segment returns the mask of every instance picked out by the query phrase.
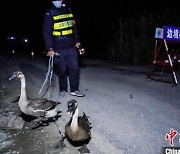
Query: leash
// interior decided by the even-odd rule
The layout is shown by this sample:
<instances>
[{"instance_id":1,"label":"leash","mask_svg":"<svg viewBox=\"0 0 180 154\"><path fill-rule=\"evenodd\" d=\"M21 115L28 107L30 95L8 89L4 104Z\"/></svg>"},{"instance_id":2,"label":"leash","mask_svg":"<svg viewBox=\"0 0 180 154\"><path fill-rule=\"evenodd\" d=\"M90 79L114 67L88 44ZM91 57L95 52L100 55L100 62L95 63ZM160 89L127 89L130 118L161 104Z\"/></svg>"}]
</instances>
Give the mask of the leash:
<instances>
[{"instance_id":1,"label":"leash","mask_svg":"<svg viewBox=\"0 0 180 154\"><path fill-rule=\"evenodd\" d=\"M59 56L59 52L58 54L56 51L52 57L49 57L48 70L46 74L46 77L42 86L38 94L40 95L41 92L44 86L48 80L49 78L49 83L48 90L51 85L53 72L53 65L54 61L53 63L54 57L54 55L57 56ZM57 122L56 124L56 119L54 118L53 117L54 123L56 126L61 137L61 140L60 140L62 143L65 138L65 135L64 137L60 129L59 128ZM49 89L48 91L48 101L49 99ZM63 143L62 144L61 142L62 146L64 146Z\"/></svg>"},{"instance_id":2,"label":"leash","mask_svg":"<svg viewBox=\"0 0 180 154\"><path fill-rule=\"evenodd\" d=\"M49 57L48 70L46 74L46 77L42 86L38 94L40 95L41 92L49 78L49 83L48 88L48 90L51 85L53 73L53 65L54 61L53 63L54 59L54 55L56 56L59 56L59 53L56 52L53 56L51 56ZM48 91L48 101L49 99L49 89Z\"/></svg>"}]
</instances>

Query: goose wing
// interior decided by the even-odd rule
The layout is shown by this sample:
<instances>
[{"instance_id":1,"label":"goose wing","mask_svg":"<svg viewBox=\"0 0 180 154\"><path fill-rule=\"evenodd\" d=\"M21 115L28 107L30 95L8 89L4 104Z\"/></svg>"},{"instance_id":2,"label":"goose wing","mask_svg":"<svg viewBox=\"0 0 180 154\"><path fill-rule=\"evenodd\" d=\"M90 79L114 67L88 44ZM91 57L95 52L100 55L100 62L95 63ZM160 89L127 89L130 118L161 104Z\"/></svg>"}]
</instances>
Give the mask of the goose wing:
<instances>
[{"instance_id":1,"label":"goose wing","mask_svg":"<svg viewBox=\"0 0 180 154\"><path fill-rule=\"evenodd\" d=\"M79 130L81 130L79 136L84 137L84 141L86 138L89 138L91 134L91 127L92 129L91 124L88 119L88 118L84 112L83 115L84 116L79 116L78 118L78 122Z\"/></svg>"},{"instance_id":2,"label":"goose wing","mask_svg":"<svg viewBox=\"0 0 180 154\"><path fill-rule=\"evenodd\" d=\"M78 117L78 122L79 128L80 126L83 131L84 129L86 133L87 132L89 135L91 127L90 124L89 120L85 117L81 116L83 117Z\"/></svg>"},{"instance_id":3,"label":"goose wing","mask_svg":"<svg viewBox=\"0 0 180 154\"><path fill-rule=\"evenodd\" d=\"M59 103L60 105L60 102L56 102L51 100L49 100L45 98L34 98L30 100L29 101L29 105L35 110L46 110L46 111L51 109L58 105Z\"/></svg>"},{"instance_id":4,"label":"goose wing","mask_svg":"<svg viewBox=\"0 0 180 154\"><path fill-rule=\"evenodd\" d=\"M70 127L72 119L72 117L65 126L65 131L68 137L69 138L73 141L83 141L89 138L91 133L90 129L91 129L90 125L88 124L90 124L87 118L82 116L83 117L79 116L78 119L78 130L74 132L74 131L71 130L71 125Z\"/></svg>"},{"instance_id":5,"label":"goose wing","mask_svg":"<svg viewBox=\"0 0 180 154\"><path fill-rule=\"evenodd\" d=\"M36 110L33 108L32 107L29 103L25 108L23 108L22 112L26 114L27 115L29 115L35 117L44 117L47 113L47 111L45 110L40 109L36 109Z\"/></svg>"},{"instance_id":6,"label":"goose wing","mask_svg":"<svg viewBox=\"0 0 180 154\"><path fill-rule=\"evenodd\" d=\"M83 115L80 119L81 122L86 123L87 123L87 124L91 129L91 123L88 118L90 117L88 116L83 112Z\"/></svg>"},{"instance_id":7,"label":"goose wing","mask_svg":"<svg viewBox=\"0 0 180 154\"><path fill-rule=\"evenodd\" d=\"M34 110L32 114L30 114L36 117L45 117L46 113L48 112L44 110Z\"/></svg>"}]
</instances>

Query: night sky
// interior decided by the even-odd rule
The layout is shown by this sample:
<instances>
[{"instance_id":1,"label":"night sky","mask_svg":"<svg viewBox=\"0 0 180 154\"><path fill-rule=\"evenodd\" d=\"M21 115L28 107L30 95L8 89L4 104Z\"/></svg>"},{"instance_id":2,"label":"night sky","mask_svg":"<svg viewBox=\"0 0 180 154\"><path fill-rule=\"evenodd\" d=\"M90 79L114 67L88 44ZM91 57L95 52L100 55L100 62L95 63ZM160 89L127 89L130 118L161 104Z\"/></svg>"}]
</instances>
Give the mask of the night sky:
<instances>
[{"instance_id":1,"label":"night sky","mask_svg":"<svg viewBox=\"0 0 180 154\"><path fill-rule=\"evenodd\" d=\"M138 0L134 1L130 0L112 0L114 1L106 0L99 0L95 1L83 0L66 0L67 5L71 7L75 17L77 24L80 36L81 43L86 47L97 48L105 43L110 35L111 35L111 31L110 26L120 17L124 18L133 17L137 16L144 8L148 11L156 12L163 8L165 9L168 7L177 7L177 4L173 1L166 3L163 1L153 2L152 1ZM3 5L0 6L3 8L0 13L1 21L1 28L0 33L2 38L6 38L8 36L14 35L20 38L26 37L31 39L31 43L33 44L34 48L38 47L43 48L42 34L43 18L45 11L51 6L50 0L19 0L15 1L3 1Z\"/></svg>"}]
</instances>

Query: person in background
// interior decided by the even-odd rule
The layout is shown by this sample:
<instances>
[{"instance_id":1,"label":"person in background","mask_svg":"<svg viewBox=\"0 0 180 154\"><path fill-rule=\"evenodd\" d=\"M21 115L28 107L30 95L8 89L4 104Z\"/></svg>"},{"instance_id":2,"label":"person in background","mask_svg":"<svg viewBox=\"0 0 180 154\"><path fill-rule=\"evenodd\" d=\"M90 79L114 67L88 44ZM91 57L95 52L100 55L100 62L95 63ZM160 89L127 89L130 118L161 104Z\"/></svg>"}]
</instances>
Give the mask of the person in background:
<instances>
[{"instance_id":1,"label":"person in background","mask_svg":"<svg viewBox=\"0 0 180 154\"><path fill-rule=\"evenodd\" d=\"M80 45L78 33L75 21L71 10L64 3L63 5L63 0L52 0L52 7L45 12L43 27L43 36L45 47L46 52L47 50L47 56L54 56L54 64L55 63L57 67L57 73L59 81L59 92L60 90L59 96L63 98L66 94L68 90L68 80L69 78L70 91L70 95L79 97L83 97L86 95L80 91L79 88L79 74L78 57L78 53L77 51L81 44ZM55 52L59 54L59 57L55 56Z\"/></svg>"}]
</instances>

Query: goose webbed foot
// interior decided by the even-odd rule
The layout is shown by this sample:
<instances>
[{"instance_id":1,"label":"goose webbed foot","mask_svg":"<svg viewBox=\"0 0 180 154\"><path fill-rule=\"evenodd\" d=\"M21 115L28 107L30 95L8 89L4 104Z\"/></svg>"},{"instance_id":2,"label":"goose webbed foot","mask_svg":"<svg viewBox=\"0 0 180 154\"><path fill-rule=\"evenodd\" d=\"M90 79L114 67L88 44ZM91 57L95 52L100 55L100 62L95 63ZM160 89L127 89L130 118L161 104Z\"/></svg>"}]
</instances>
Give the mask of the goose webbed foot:
<instances>
[{"instance_id":1,"label":"goose webbed foot","mask_svg":"<svg viewBox=\"0 0 180 154\"><path fill-rule=\"evenodd\" d=\"M90 153L90 151L87 147L85 143L80 149L79 147L78 151L81 153L79 154Z\"/></svg>"},{"instance_id":2,"label":"goose webbed foot","mask_svg":"<svg viewBox=\"0 0 180 154\"><path fill-rule=\"evenodd\" d=\"M65 146L66 148L66 144L64 143L64 139L67 137L62 135L59 141L55 144L54 148L61 149L62 150Z\"/></svg>"},{"instance_id":3,"label":"goose webbed foot","mask_svg":"<svg viewBox=\"0 0 180 154\"><path fill-rule=\"evenodd\" d=\"M40 128L42 121L41 122L32 122L30 123L30 128L31 130L34 130L38 128L40 129ZM41 129L42 129L42 128Z\"/></svg>"},{"instance_id":4,"label":"goose webbed foot","mask_svg":"<svg viewBox=\"0 0 180 154\"><path fill-rule=\"evenodd\" d=\"M34 129L38 130L42 130L44 126L48 126L50 124L46 123L40 123L38 124L33 126L31 129L36 130Z\"/></svg>"},{"instance_id":5,"label":"goose webbed foot","mask_svg":"<svg viewBox=\"0 0 180 154\"><path fill-rule=\"evenodd\" d=\"M38 118L37 118L31 121L30 124L31 124L30 128L34 130L35 129L39 128L41 126L46 126L50 124L46 123L43 123L44 119L40 117ZM41 127L41 129L42 129L42 128Z\"/></svg>"}]
</instances>

